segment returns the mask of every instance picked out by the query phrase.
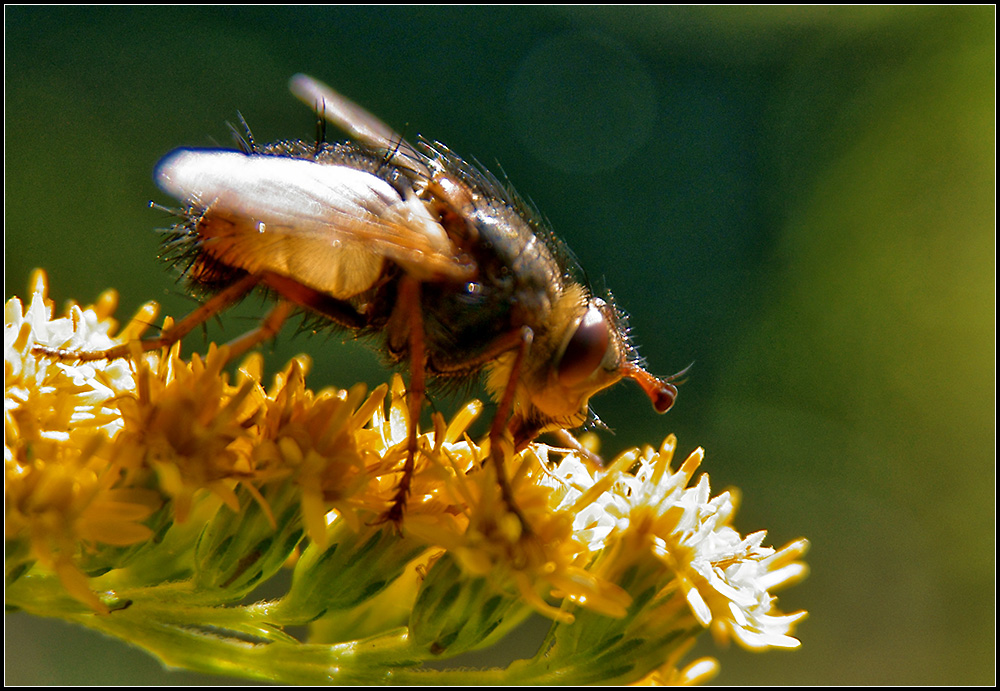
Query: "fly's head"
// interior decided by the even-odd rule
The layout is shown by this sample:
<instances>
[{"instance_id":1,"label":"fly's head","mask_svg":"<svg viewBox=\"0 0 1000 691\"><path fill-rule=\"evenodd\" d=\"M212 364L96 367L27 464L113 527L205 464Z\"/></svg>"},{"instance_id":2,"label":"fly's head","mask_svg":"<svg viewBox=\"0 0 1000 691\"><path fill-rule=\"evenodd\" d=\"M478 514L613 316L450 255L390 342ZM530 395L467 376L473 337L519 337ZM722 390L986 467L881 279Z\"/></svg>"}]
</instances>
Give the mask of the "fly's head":
<instances>
[{"instance_id":1,"label":"fly's head","mask_svg":"<svg viewBox=\"0 0 1000 691\"><path fill-rule=\"evenodd\" d=\"M517 412L528 426L539 430L568 429L583 425L589 418L589 401L592 396L623 379L632 379L643 389L657 412L664 413L671 408L677 394L676 380L684 372L665 378L658 378L646 371L628 337L628 331L624 318L610 301L590 295L582 286L572 284L552 308L549 333L534 344L519 387L516 406ZM502 366L491 371L491 383L501 383L494 378L503 370Z\"/></svg>"}]
</instances>

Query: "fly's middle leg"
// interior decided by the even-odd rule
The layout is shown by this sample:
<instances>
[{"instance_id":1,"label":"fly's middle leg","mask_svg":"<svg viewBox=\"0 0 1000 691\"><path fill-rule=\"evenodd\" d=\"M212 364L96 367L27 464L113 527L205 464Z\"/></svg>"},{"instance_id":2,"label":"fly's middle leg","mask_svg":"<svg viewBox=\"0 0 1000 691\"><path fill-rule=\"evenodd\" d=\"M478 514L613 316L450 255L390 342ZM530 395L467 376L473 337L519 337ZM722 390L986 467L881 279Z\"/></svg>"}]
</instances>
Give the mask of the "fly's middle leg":
<instances>
[{"instance_id":1,"label":"fly's middle leg","mask_svg":"<svg viewBox=\"0 0 1000 691\"><path fill-rule=\"evenodd\" d=\"M409 421L407 433L407 451L401 477L390 507L378 522L390 521L398 527L401 523L410 492L418 448L418 440L417 433L426 390L426 353L422 315L420 304L420 283L413 279L405 278L400 282L398 301L398 307L407 317L408 344L410 361L410 377L407 393L407 398Z\"/></svg>"}]
</instances>

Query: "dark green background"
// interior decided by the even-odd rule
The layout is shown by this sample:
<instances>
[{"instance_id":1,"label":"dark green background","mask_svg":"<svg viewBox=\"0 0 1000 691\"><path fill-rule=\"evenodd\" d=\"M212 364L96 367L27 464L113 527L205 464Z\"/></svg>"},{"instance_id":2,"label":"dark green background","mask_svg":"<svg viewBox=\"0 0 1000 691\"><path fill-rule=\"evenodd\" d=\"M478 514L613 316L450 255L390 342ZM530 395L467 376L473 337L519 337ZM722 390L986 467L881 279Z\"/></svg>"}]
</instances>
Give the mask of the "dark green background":
<instances>
[{"instance_id":1,"label":"dark green background","mask_svg":"<svg viewBox=\"0 0 1000 691\"><path fill-rule=\"evenodd\" d=\"M593 281L613 289L653 370L664 375L696 362L674 410L659 418L635 386L623 384L594 400L598 412L618 434L604 439L608 452L678 433L683 453L704 444L715 491L735 484L745 493L737 524L744 533L766 528L775 546L804 535L812 541L810 579L781 595L783 610L809 609L800 651L753 654L735 648L717 653L707 635L701 652L721 655L723 684L991 684L995 673L995 8L513 8L93 9L13 7L5 16L5 295L24 294L30 269L48 268L55 299L93 300L107 286L121 290L123 319L145 300L158 299L168 314L183 315L191 304L157 260L157 228L168 222L146 202L171 203L151 182L152 167L171 147L229 141L224 122L242 112L259 140L314 137L314 117L286 91L288 77L304 70L349 95L410 136L421 133L505 173L573 248ZM157 662L125 645L67 626L14 613L5 618L7 683L182 684L202 678L161 671ZM386 378L373 354L337 338L293 338L290 331L275 346L276 364L303 350L314 356L313 388ZM252 302L223 320L228 336L249 328L262 306Z\"/></svg>"}]
</instances>

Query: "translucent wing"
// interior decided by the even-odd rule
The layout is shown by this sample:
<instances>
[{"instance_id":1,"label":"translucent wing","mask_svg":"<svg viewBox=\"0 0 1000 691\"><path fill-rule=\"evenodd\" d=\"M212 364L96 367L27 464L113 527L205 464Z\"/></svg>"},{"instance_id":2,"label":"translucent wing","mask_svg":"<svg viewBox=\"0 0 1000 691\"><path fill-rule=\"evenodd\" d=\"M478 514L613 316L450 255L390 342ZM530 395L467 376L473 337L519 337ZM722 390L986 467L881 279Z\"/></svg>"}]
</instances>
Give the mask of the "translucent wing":
<instances>
[{"instance_id":1,"label":"translucent wing","mask_svg":"<svg viewBox=\"0 0 1000 691\"><path fill-rule=\"evenodd\" d=\"M343 300L369 288L381 275L385 259L391 260L421 280L467 280L474 268L464 262L442 226L430 216L422 201L413 194L407 195L371 173L345 165L321 163L305 159L217 150L177 149L160 161L153 176L162 190L204 213L198 227L204 250L227 265L258 273L266 271L276 272Z\"/></svg>"},{"instance_id":2,"label":"translucent wing","mask_svg":"<svg viewBox=\"0 0 1000 691\"><path fill-rule=\"evenodd\" d=\"M371 148L388 152L392 163L404 169L414 172L419 179L427 180L432 176L424 163L425 158L388 125L371 113L325 84L307 75L297 74L291 78L289 86L293 94L316 111L320 115L358 141Z\"/></svg>"}]
</instances>

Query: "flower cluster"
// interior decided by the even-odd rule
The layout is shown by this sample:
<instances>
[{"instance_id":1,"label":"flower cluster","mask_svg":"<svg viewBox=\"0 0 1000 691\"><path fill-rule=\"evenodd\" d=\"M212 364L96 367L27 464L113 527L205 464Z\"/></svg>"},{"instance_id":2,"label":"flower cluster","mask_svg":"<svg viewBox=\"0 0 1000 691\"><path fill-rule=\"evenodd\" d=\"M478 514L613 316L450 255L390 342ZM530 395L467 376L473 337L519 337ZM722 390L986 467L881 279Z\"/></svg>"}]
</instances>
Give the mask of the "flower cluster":
<instances>
[{"instance_id":1,"label":"flower cluster","mask_svg":"<svg viewBox=\"0 0 1000 691\"><path fill-rule=\"evenodd\" d=\"M469 438L469 427L482 405L469 402L449 423L436 414L431 430L420 434L416 469L403 522L396 527L378 521L393 500L406 453L410 419L400 378L367 394L364 387L314 392L305 387L308 359L297 357L265 387L260 356L248 356L233 377L226 373L228 350L212 346L205 357L180 358L179 346L118 360L78 362L51 352L102 350L137 338L156 313L149 305L115 337L115 294L107 293L92 307L71 306L64 317L54 317L43 274L36 274L30 304L10 299L5 310L5 500L7 603L36 613L60 616L138 643L173 665L285 682L517 683L692 682L710 676L713 665L702 660L682 670L679 661L701 629L751 648L795 647L794 626L806 613L779 614L771 591L804 577L804 539L777 550L763 546L763 532L741 537L730 525L735 503L727 492L711 498L707 476L694 477L703 453L697 450L674 470L672 436L657 449L632 450L600 469L574 453L537 443L504 461L520 517L512 513L501 495L488 447ZM535 658L513 662L506 670L428 672L421 663L489 646L535 611L553 620L549 637ZM238 603L285 567L292 571L285 596L248 605ZM309 640L297 641L285 629L308 623Z\"/></svg>"}]
</instances>

